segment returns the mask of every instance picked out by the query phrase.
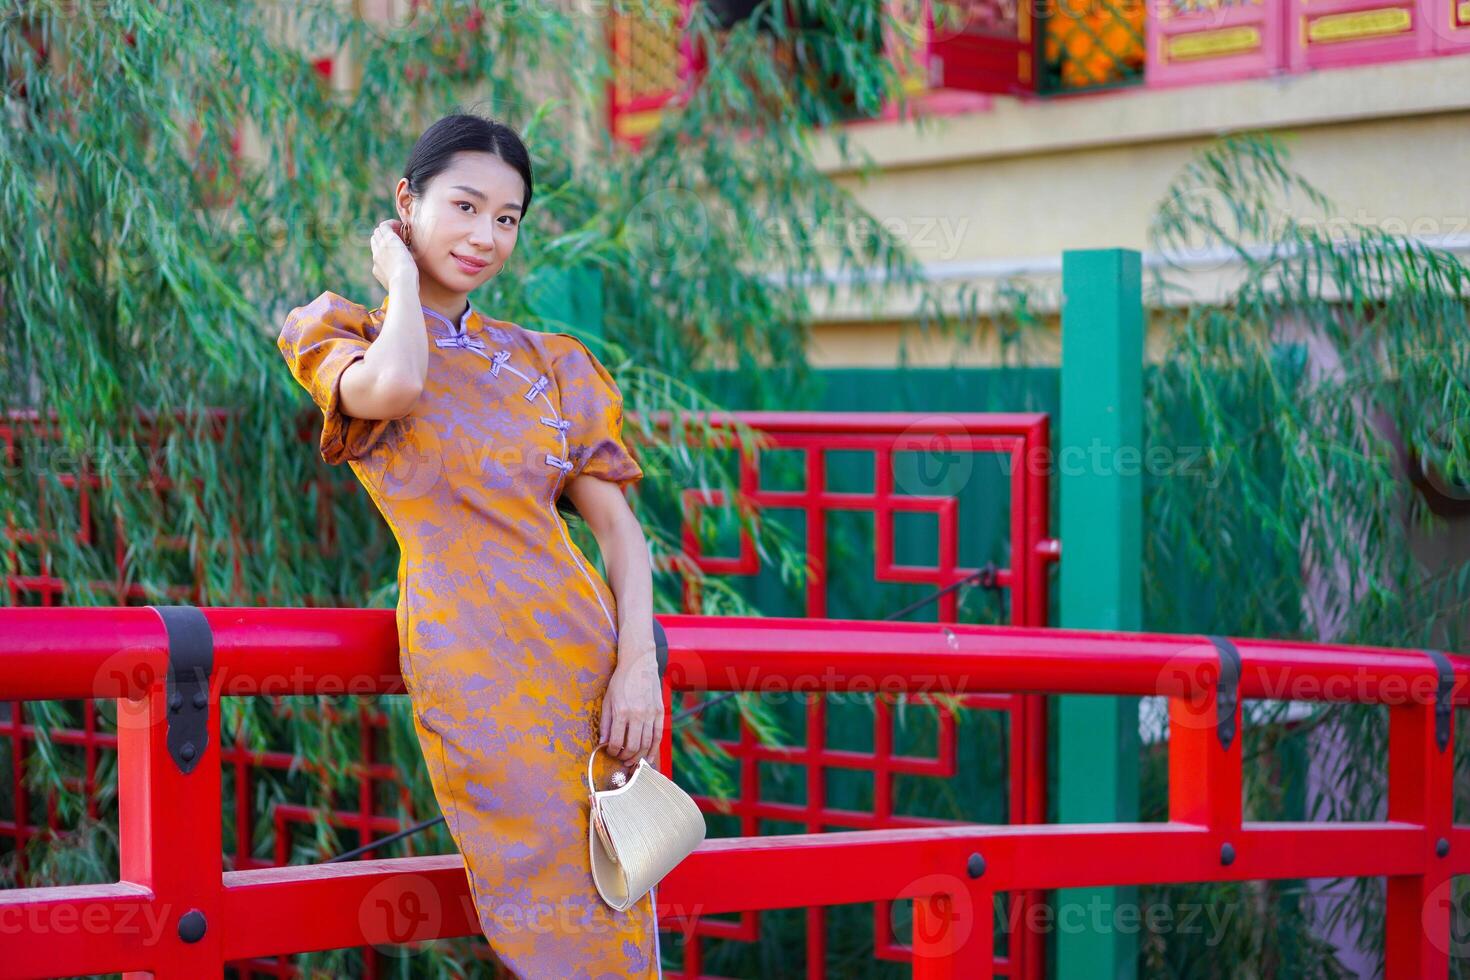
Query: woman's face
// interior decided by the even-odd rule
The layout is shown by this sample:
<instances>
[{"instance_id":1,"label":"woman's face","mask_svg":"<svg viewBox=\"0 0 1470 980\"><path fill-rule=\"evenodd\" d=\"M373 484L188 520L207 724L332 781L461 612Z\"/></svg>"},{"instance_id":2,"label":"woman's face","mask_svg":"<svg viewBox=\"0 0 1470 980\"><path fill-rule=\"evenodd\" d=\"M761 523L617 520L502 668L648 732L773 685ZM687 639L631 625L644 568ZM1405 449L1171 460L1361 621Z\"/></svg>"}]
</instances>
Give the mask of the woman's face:
<instances>
[{"instance_id":1,"label":"woman's face","mask_svg":"<svg viewBox=\"0 0 1470 980\"><path fill-rule=\"evenodd\" d=\"M499 273L509 259L516 244L525 189L519 173L498 156L485 152L466 151L455 154L449 166L431 180L422 198L415 199L407 193L407 179L399 180L398 195L399 215L411 224L411 249L428 291L461 295L469 293Z\"/></svg>"}]
</instances>

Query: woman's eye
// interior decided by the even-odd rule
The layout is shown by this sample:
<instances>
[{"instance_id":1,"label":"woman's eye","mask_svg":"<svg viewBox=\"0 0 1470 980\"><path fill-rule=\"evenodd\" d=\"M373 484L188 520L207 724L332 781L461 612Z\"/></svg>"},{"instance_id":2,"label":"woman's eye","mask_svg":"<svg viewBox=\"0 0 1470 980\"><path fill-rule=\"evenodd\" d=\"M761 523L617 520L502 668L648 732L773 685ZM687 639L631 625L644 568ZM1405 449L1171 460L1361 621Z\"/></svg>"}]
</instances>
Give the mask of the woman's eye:
<instances>
[{"instance_id":1,"label":"woman's eye","mask_svg":"<svg viewBox=\"0 0 1470 980\"><path fill-rule=\"evenodd\" d=\"M469 204L469 202L458 202L461 206L465 206L469 207L473 210L473 205Z\"/></svg>"},{"instance_id":2,"label":"woman's eye","mask_svg":"<svg viewBox=\"0 0 1470 980\"><path fill-rule=\"evenodd\" d=\"M506 215L508 216L502 216L511 223L507 227L513 227L516 222L516 218Z\"/></svg>"}]
</instances>

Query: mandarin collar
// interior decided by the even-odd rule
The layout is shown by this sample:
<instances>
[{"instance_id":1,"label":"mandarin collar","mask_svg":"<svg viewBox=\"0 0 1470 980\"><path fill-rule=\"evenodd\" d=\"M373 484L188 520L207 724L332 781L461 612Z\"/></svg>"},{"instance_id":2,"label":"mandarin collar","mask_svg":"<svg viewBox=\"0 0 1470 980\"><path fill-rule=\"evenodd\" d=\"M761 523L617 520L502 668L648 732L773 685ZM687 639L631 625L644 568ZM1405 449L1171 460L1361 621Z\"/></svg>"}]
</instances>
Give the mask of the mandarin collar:
<instances>
[{"instance_id":1,"label":"mandarin collar","mask_svg":"<svg viewBox=\"0 0 1470 980\"><path fill-rule=\"evenodd\" d=\"M422 311L432 319L437 332L443 332L445 336L461 336L476 332L481 328L482 324L480 315L471 302L467 304L465 311L462 315L457 326L438 313L421 304ZM390 298L385 297L379 307L386 314Z\"/></svg>"}]
</instances>

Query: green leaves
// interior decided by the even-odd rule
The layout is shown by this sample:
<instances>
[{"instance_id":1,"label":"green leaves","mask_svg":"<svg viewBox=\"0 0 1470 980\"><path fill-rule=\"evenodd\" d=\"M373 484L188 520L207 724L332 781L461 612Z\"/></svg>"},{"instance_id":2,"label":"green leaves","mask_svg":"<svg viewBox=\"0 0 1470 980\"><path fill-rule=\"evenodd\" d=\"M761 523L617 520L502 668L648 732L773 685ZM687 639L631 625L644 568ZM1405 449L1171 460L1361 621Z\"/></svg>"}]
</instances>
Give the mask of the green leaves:
<instances>
[{"instance_id":1,"label":"green leaves","mask_svg":"<svg viewBox=\"0 0 1470 980\"><path fill-rule=\"evenodd\" d=\"M1433 235L1432 216L1390 215L1373 224L1341 218L1327 197L1291 169L1283 143L1270 134L1242 134L1205 146L1166 191L1153 222L1152 243L1166 260L1156 268L1155 294L1189 298L1183 305L1154 312L1169 341L1150 374L1148 439L1169 447L1199 442L1231 464L1214 490L1187 474L1154 478L1148 487L1147 628L1464 651L1470 562L1432 544L1451 527L1429 511L1405 461L1418 452L1448 473L1466 474L1470 412L1470 345L1465 344L1469 274L1460 259L1420 236ZM1321 708L1309 727L1246 726L1247 753L1303 748L1309 732L1320 729L1308 749L1325 791L1302 785L1305 769L1279 776L1269 765L1247 765L1247 803L1298 793L1306 810L1325 820L1372 819L1385 791L1386 726L1381 708ZM1300 905L1295 924L1344 922L1360 933L1365 949L1382 942L1382 896L1369 880ZM1232 941L1252 963L1283 955L1300 939L1278 938L1271 907L1260 905L1246 917L1266 924ZM1302 941L1296 970L1332 975L1333 950ZM1188 949L1149 952L1150 972L1188 961ZM1196 886L1212 902L1232 901L1230 887ZM1219 960L1219 951L1197 951L1196 965ZM1218 276L1229 285L1219 292L1202 293ZM1268 809L1262 819L1302 819Z\"/></svg>"}]
</instances>

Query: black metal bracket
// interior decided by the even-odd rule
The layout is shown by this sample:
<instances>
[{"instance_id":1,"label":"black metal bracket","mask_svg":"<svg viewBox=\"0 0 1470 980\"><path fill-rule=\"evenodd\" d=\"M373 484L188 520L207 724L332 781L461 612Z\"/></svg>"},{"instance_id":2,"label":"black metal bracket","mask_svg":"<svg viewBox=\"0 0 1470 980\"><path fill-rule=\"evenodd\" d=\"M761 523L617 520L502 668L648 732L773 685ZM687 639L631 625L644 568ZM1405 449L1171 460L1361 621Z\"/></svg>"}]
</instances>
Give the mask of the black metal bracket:
<instances>
[{"instance_id":1,"label":"black metal bracket","mask_svg":"<svg viewBox=\"0 0 1470 980\"><path fill-rule=\"evenodd\" d=\"M1442 752L1448 748L1450 741L1453 703L1454 669L1447 657L1442 651L1427 648L1424 652L1435 663L1438 673L1438 683L1435 706L1435 732L1437 747Z\"/></svg>"},{"instance_id":2,"label":"black metal bracket","mask_svg":"<svg viewBox=\"0 0 1470 980\"><path fill-rule=\"evenodd\" d=\"M182 773L191 773L203 755L208 739L210 684L213 655L212 631L201 609L190 605L150 606L164 623L169 645L169 664L166 686L167 717L166 742L171 756Z\"/></svg>"},{"instance_id":3,"label":"black metal bracket","mask_svg":"<svg viewBox=\"0 0 1470 980\"><path fill-rule=\"evenodd\" d=\"M1236 734L1235 714L1239 699L1239 683L1241 672L1241 657L1233 642L1225 636L1209 635L1208 638L1217 650L1220 668L1216 692L1217 732L1222 748L1229 750Z\"/></svg>"},{"instance_id":4,"label":"black metal bracket","mask_svg":"<svg viewBox=\"0 0 1470 980\"><path fill-rule=\"evenodd\" d=\"M661 682L666 673L669 657L668 639L664 628L658 620L653 618L653 629L656 651L656 658L659 675Z\"/></svg>"}]
</instances>

